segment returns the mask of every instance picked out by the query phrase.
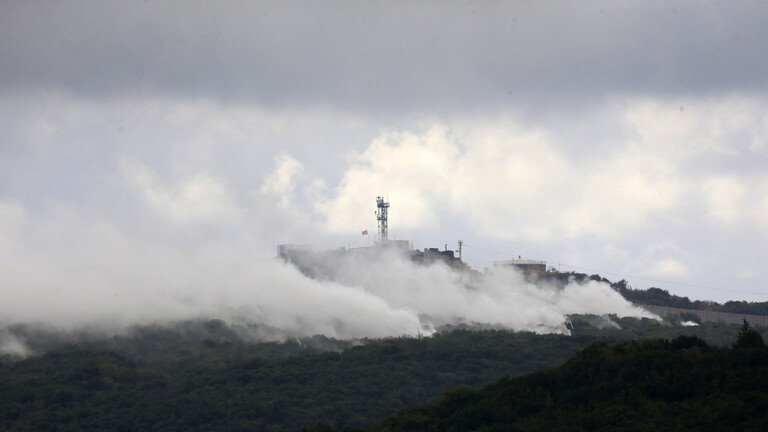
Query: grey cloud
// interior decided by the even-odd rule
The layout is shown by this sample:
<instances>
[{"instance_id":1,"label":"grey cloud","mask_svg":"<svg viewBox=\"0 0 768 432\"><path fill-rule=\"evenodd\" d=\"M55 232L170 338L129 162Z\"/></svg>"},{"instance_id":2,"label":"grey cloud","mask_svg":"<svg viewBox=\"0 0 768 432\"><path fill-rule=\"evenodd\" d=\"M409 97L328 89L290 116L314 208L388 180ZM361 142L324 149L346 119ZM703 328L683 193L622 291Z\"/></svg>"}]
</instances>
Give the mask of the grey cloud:
<instances>
[{"instance_id":1,"label":"grey cloud","mask_svg":"<svg viewBox=\"0 0 768 432\"><path fill-rule=\"evenodd\" d=\"M229 2L69 2L5 2L0 20L0 89L8 93L26 88L65 90L97 97L154 93L254 102L267 105L316 105L387 112L401 110L424 112L478 109L521 103L545 105L601 97L614 93L702 93L765 90L768 60L760 51L768 42L766 2L715 3L711 2L640 3L570 2L310 2L251 3Z\"/></svg>"}]
</instances>

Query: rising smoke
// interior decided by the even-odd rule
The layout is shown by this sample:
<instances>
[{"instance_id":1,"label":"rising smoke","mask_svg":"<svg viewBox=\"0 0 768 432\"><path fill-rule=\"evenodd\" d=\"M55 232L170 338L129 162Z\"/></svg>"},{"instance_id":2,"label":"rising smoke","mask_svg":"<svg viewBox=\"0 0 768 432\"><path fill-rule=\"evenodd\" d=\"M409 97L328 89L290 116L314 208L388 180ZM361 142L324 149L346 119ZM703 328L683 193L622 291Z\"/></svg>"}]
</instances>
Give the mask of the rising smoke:
<instances>
[{"instance_id":1,"label":"rising smoke","mask_svg":"<svg viewBox=\"0 0 768 432\"><path fill-rule=\"evenodd\" d=\"M321 335L342 339L429 334L444 325L464 323L543 333L568 333L565 323L569 313L616 314L620 316L653 316L626 301L606 284L593 281L582 284L571 282L559 287L531 283L515 271L502 269L483 275L458 272L441 263L420 266L394 249L382 249L366 254L344 252L317 254L306 264L313 266L303 274L295 265L276 258L249 261L225 254L167 256L158 264L137 256L126 268L94 269L55 273L43 279L26 280L24 290L8 292L2 307L2 325L29 323L74 331L84 328L97 328L106 333L119 333L136 324L158 324L191 319L220 319L226 322L273 329L267 339ZM5 333L0 344L1 353L23 355L26 351L21 341Z\"/></svg>"},{"instance_id":2,"label":"rising smoke","mask_svg":"<svg viewBox=\"0 0 768 432\"><path fill-rule=\"evenodd\" d=\"M491 273L482 275L452 270L441 262L426 266L415 263L395 249L380 249L373 253L339 253L322 255L312 263L320 269L317 274L348 287L357 287L379 299L395 310L406 311L418 318L419 331L431 331L441 326L459 323L486 324L516 330L524 330L542 333L567 333L566 316L570 314L616 314L620 316L652 317L653 315L629 303L607 284L595 281L580 283L571 281L563 286L528 281L520 272L507 268L498 268ZM405 334L412 334L416 329L403 329Z\"/></svg>"}]
</instances>

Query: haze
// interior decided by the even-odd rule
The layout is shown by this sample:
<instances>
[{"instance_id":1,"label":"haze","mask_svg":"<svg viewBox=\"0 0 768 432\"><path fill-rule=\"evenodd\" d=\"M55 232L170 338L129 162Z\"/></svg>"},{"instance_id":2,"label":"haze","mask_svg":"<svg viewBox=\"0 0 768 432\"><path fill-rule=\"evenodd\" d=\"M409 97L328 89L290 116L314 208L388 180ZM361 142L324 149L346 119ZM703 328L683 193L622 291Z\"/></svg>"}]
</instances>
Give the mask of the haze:
<instances>
[{"instance_id":1,"label":"haze","mask_svg":"<svg viewBox=\"0 0 768 432\"><path fill-rule=\"evenodd\" d=\"M368 245L375 230L375 196L384 194L390 202L390 237L411 240L415 247L455 247L464 239L464 260L480 271L496 260L518 257L546 260L550 266L627 280L636 288L655 286L695 299L767 301L765 259L768 252L768 57L768 3L761 1L727 2L485 2L219 2L9 1L0 4L0 312L3 322L52 320L61 325L97 320L126 321L221 314L231 317L271 307L291 326L317 302L326 306L311 325L326 333L353 336L400 334L422 329L426 303L410 303L357 281L335 284L312 281L272 259L277 243L309 243L318 249ZM565 308L552 298L532 309L554 314L506 322L517 329L560 325ZM445 303L444 313L470 321L483 316L484 307L458 298L468 306ZM496 297L501 316L521 315L535 294L511 305ZM381 317L375 324L344 315L351 313ZM336 328L328 318L347 316Z\"/></svg>"}]
</instances>

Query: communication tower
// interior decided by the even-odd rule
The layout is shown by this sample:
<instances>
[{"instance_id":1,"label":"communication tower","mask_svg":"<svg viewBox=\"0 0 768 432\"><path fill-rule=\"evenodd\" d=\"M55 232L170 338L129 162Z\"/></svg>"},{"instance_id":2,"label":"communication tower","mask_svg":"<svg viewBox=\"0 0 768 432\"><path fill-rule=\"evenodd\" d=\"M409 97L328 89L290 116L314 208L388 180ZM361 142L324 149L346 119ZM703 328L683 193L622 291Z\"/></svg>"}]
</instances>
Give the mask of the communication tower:
<instances>
[{"instance_id":1,"label":"communication tower","mask_svg":"<svg viewBox=\"0 0 768 432\"><path fill-rule=\"evenodd\" d=\"M386 245L388 242L388 209L390 205L388 202L385 202L383 197L377 197L376 201L377 203L377 209L376 214L378 223L379 241L380 245Z\"/></svg>"}]
</instances>

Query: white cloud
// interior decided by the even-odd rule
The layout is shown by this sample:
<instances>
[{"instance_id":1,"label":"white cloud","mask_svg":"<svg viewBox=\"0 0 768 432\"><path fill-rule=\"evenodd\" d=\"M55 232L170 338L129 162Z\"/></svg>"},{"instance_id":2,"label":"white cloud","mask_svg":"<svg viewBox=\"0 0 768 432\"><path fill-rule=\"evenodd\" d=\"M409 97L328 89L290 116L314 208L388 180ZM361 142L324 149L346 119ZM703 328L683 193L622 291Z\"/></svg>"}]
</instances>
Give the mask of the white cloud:
<instances>
[{"instance_id":1,"label":"white cloud","mask_svg":"<svg viewBox=\"0 0 768 432\"><path fill-rule=\"evenodd\" d=\"M670 241L660 241L662 242L650 244L637 253L631 261L627 263L624 271L631 275L649 277L662 279L666 278L679 279L690 275L691 269L688 263L690 259L690 253L681 247Z\"/></svg>"},{"instance_id":2,"label":"white cloud","mask_svg":"<svg viewBox=\"0 0 768 432\"><path fill-rule=\"evenodd\" d=\"M689 274L689 270L687 266L679 260L672 258L665 258L655 263L655 265L650 268L651 273L663 277L677 277L686 276Z\"/></svg>"},{"instance_id":3,"label":"white cloud","mask_svg":"<svg viewBox=\"0 0 768 432\"><path fill-rule=\"evenodd\" d=\"M18 338L14 335L4 330L0 330L0 355L24 358L31 354L31 351L24 345L23 341Z\"/></svg>"},{"instance_id":4,"label":"white cloud","mask_svg":"<svg viewBox=\"0 0 768 432\"><path fill-rule=\"evenodd\" d=\"M369 223L373 209L373 196L382 195L396 202L399 210L392 214L392 222L405 229L439 225L439 218L436 212L442 201L449 197L452 179L455 175L457 158L459 149L449 136L444 126L435 124L416 132L384 132L371 142L365 151L353 158L351 166L346 170L340 184L334 191L334 196L328 201L319 203L316 208L327 220L327 228L334 232L343 232L364 227Z\"/></svg>"},{"instance_id":5,"label":"white cloud","mask_svg":"<svg viewBox=\"0 0 768 432\"><path fill-rule=\"evenodd\" d=\"M752 279L760 276L760 272L753 270L743 270L737 274L740 279Z\"/></svg>"},{"instance_id":6,"label":"white cloud","mask_svg":"<svg viewBox=\"0 0 768 432\"><path fill-rule=\"evenodd\" d=\"M617 111L616 104L582 119L584 131L610 129L597 151L586 133L573 139L566 128L555 133L551 118L527 118L515 113L488 120L464 117L403 124L376 132L371 119L359 120L361 127L344 129L355 117L350 114L283 111L152 99L103 104L58 96L47 102L54 108L38 120L51 122L53 136L37 137L24 133L38 124L32 108L19 104L29 123L2 129L12 131L8 143L26 137L46 145L0 147L4 165L14 169L0 174L2 240L34 232L22 249L16 240L4 243L7 259L6 286L26 281L33 286L49 283L33 270L59 262L51 278L77 268L75 283L96 287L86 293L99 300L98 286L117 280L141 284L144 276L132 276L138 267L150 269L161 285L174 281L163 270L177 253L179 268L199 266L183 257L210 246L220 252L255 248L258 256L272 255L276 243L324 243L334 247L362 240L360 229L374 230L375 195L384 194L392 203L390 230L427 240L418 247L441 245L448 235L473 236L475 246L523 254L599 269L709 286L714 275L735 275L739 272L707 265L744 249L757 251L740 255L739 269L759 268L768 226L768 183L759 171L763 148L749 143L765 142L765 106L731 102L746 119L721 121L718 141L698 145L699 127L707 128L729 104L718 100L686 102L685 112L702 116L691 124L678 127L646 107L642 121L626 121L637 106L663 107L668 102L628 101ZM761 277L742 279L745 291L760 291ZM70 108L80 114L61 117L53 114ZM195 281L178 279L180 293ZM67 295L64 291L47 296L54 303ZM83 141L70 148L51 143ZM487 300L453 297L455 301L483 302ZM111 262L126 262L125 268L115 268ZM14 101L0 100L6 111ZM675 247L653 249L666 242Z\"/></svg>"},{"instance_id":7,"label":"white cloud","mask_svg":"<svg viewBox=\"0 0 768 432\"><path fill-rule=\"evenodd\" d=\"M0 201L0 235L7 236L16 236L21 230L23 228L26 217L26 210L21 204Z\"/></svg>"},{"instance_id":8,"label":"white cloud","mask_svg":"<svg viewBox=\"0 0 768 432\"><path fill-rule=\"evenodd\" d=\"M732 95L724 98L706 99L679 98L665 99L646 99L634 101L627 108L624 114L626 120L637 134L636 145L647 149L672 161L679 161L696 156L704 155L727 157L763 149L768 138L768 124L766 120L768 108L763 100L741 95Z\"/></svg>"},{"instance_id":9,"label":"white cloud","mask_svg":"<svg viewBox=\"0 0 768 432\"><path fill-rule=\"evenodd\" d=\"M653 215L674 208L681 193L679 174L666 160L631 148L609 158L584 163L571 160L550 139L544 131L508 123L502 124L480 123L453 125L437 123L415 131L382 133L350 166L331 200L317 209L327 218L330 230L340 231L354 225L359 214L367 215L373 193L386 193L397 206L396 220L399 228L424 228L438 226L445 210L462 217L480 233L508 239L523 238L546 240L561 236L576 238L591 235L607 238L641 226Z\"/></svg>"},{"instance_id":10,"label":"white cloud","mask_svg":"<svg viewBox=\"0 0 768 432\"><path fill-rule=\"evenodd\" d=\"M708 215L714 220L725 223L737 223L742 219L745 206L748 205L744 200L746 189L741 180L733 176L715 176L705 179L702 185L703 193L707 201L708 207Z\"/></svg>"},{"instance_id":11,"label":"white cloud","mask_svg":"<svg viewBox=\"0 0 768 432\"><path fill-rule=\"evenodd\" d=\"M158 175L149 168L134 158L125 157L120 160L123 171L128 180L140 190L149 205L161 215L177 223L192 223L210 221L216 219L237 217L240 212L235 203L234 199L223 180L211 176L205 173L200 173L193 175L174 185L166 186L162 184Z\"/></svg>"},{"instance_id":12,"label":"white cloud","mask_svg":"<svg viewBox=\"0 0 768 432\"><path fill-rule=\"evenodd\" d=\"M203 3L184 8L184 14L168 14L175 4L148 4L141 8L118 1L101 8L61 6L41 8L32 2L19 2L0 15L0 106L0 286L3 302L37 311L77 315L120 297L140 311L184 315L184 303L167 300L191 293L230 305L271 302L275 315L290 309L292 298L279 298L281 292L324 294L346 308L370 300L360 310L395 323L387 332L412 327L413 315L389 298L377 300L339 286L282 287L296 280L230 270L274 251L275 242L347 244L364 229L374 232L374 197L382 193L391 201L390 230L439 245L457 234L475 246L555 260L562 258L585 267L679 280L690 285L729 287L742 270L762 269L768 235L768 104L765 97L768 57L757 55L766 44L765 9L759 1L715 6L694 1L607 7L600 1L591 6L538 2L410 2L400 7L361 1L350 8L298 2L225 6ZM474 318L490 311L502 319L519 292L505 297L490 288L479 297L452 295L441 309ZM740 279L735 290L765 292L765 275ZM544 319L555 317L551 304L530 310ZM331 313L311 323L335 332ZM313 302L299 299L295 309L310 310ZM554 301L548 292L534 292L531 298ZM468 313L453 302L473 305ZM105 317L124 311L105 308ZM256 278L269 288L252 288Z\"/></svg>"},{"instance_id":13,"label":"white cloud","mask_svg":"<svg viewBox=\"0 0 768 432\"><path fill-rule=\"evenodd\" d=\"M520 117L508 116L501 120L434 121L418 127L383 132L348 165L341 182L327 201L316 208L326 219L328 229L335 233L364 225L370 216L374 194L387 193L397 212L392 212L398 227L405 229L435 229L447 217L460 217L478 233L496 238L547 241L593 237L604 239L627 238L670 222L693 216L701 205L711 219L724 223L736 222L742 214L757 213L762 198L745 199L755 180L748 177L750 171L735 173L728 167L760 159L759 144L768 140L768 133L763 124L768 108L754 98L731 96L725 99L703 100L688 99L672 100L638 99L610 105L605 109L621 108L610 117L601 112L595 118L623 126L623 133L615 135L611 146L602 145L602 152L590 155L591 143L585 141L579 158L571 156L576 144L566 141L567 134L551 135L543 124L524 124Z\"/></svg>"},{"instance_id":14,"label":"white cloud","mask_svg":"<svg viewBox=\"0 0 768 432\"><path fill-rule=\"evenodd\" d=\"M274 157L275 169L266 177L259 191L263 194L273 195L282 207L287 208L293 200L296 187L297 187L297 176L300 175L304 167L302 163L291 157L284 154Z\"/></svg>"},{"instance_id":15,"label":"white cloud","mask_svg":"<svg viewBox=\"0 0 768 432\"><path fill-rule=\"evenodd\" d=\"M611 238L620 237L629 231L640 229L650 224L653 217L667 213L675 209L682 195L682 181L677 171L664 159L634 149L620 148L616 155L584 165L577 164L572 169L580 174L569 181L570 194L556 197L563 202L561 217L558 221L568 238L575 238L592 235L602 238Z\"/></svg>"},{"instance_id":16,"label":"white cloud","mask_svg":"<svg viewBox=\"0 0 768 432\"><path fill-rule=\"evenodd\" d=\"M562 209L563 202L558 202L560 197L575 191L572 181L578 175L569 162L552 144L542 130L522 127L510 122L503 124L492 124L464 125L458 134L464 141L460 143L464 150L455 175L450 180L454 192L450 195L454 209L468 219L475 229L486 235L498 236L504 238L530 238L547 239L556 234L557 228L548 224L556 219Z\"/></svg>"}]
</instances>

